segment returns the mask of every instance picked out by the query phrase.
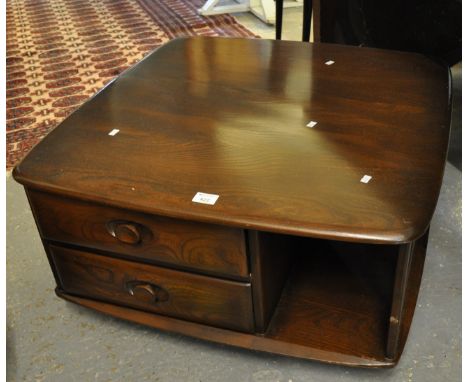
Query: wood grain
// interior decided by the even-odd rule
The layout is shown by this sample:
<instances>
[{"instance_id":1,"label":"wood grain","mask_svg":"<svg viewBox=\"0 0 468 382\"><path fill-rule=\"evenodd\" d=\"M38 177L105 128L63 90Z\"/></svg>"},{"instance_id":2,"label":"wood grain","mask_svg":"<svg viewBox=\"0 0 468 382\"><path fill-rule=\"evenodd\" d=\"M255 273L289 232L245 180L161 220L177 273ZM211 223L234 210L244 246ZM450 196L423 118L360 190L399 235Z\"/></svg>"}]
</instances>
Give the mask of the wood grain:
<instances>
[{"instance_id":1,"label":"wood grain","mask_svg":"<svg viewBox=\"0 0 468 382\"><path fill-rule=\"evenodd\" d=\"M222 275L248 277L248 268L244 234L243 230L220 226L179 220L156 216L70 199L33 190L28 190L29 200L37 218L42 236L47 239L113 252L135 259ZM136 237L123 240L112 234L109 223L124 222L121 226L130 225L136 229L140 240L135 243L127 243Z\"/></svg>"},{"instance_id":2,"label":"wood grain","mask_svg":"<svg viewBox=\"0 0 468 382\"><path fill-rule=\"evenodd\" d=\"M235 282L175 271L158 267L135 263L51 245L50 249L63 289L69 293L111 302L165 315L177 317L184 319L242 331L253 331L253 317L250 284ZM159 297L155 298L146 292L151 288L155 290L155 295L159 292ZM152 286L136 290L135 281L144 286Z\"/></svg>"},{"instance_id":3,"label":"wood grain","mask_svg":"<svg viewBox=\"0 0 468 382\"><path fill-rule=\"evenodd\" d=\"M159 49L108 86L45 138L14 171L16 180L31 187L159 215L267 231L350 241L399 244L417 239L427 228L436 205L444 168L449 134L451 101L448 68L417 54L345 46L261 40L209 38L177 39ZM210 206L191 202L198 191L220 195L215 205ZM359 182L363 175L373 176L368 185ZM305 127L310 120L319 122L313 129ZM112 137L107 134L116 127L120 132ZM336 61L332 66L324 65L327 60Z\"/></svg>"}]
</instances>

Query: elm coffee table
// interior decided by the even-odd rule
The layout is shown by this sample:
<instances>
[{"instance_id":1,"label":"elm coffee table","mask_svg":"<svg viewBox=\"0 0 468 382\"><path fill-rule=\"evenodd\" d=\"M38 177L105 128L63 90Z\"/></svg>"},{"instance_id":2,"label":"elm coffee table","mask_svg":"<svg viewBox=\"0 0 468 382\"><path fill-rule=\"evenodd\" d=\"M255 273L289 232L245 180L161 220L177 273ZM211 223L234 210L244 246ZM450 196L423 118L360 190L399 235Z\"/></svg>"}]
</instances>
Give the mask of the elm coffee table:
<instances>
[{"instance_id":1,"label":"elm coffee table","mask_svg":"<svg viewBox=\"0 0 468 382\"><path fill-rule=\"evenodd\" d=\"M351 366L390 367L398 362L408 335L423 270L429 226L441 186L449 134L451 103L449 70L445 67L417 54L335 45L262 40L201 38L175 39L120 76L52 131L14 171L14 178L24 185L56 282L58 296L97 311L164 330L239 347Z\"/></svg>"}]
</instances>

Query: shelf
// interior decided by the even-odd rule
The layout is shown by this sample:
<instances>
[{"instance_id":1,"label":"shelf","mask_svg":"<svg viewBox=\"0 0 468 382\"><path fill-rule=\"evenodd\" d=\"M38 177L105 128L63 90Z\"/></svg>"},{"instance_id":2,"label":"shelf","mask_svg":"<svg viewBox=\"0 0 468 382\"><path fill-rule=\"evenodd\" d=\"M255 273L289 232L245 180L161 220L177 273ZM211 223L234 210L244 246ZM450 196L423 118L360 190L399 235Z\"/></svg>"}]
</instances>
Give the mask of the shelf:
<instances>
[{"instance_id":1,"label":"shelf","mask_svg":"<svg viewBox=\"0 0 468 382\"><path fill-rule=\"evenodd\" d=\"M330 352L384 361L392 297L393 281L397 252L393 246L374 246L344 243L309 241L305 240L301 255L295 266L284 290L265 336L280 341L314 348Z\"/></svg>"}]
</instances>

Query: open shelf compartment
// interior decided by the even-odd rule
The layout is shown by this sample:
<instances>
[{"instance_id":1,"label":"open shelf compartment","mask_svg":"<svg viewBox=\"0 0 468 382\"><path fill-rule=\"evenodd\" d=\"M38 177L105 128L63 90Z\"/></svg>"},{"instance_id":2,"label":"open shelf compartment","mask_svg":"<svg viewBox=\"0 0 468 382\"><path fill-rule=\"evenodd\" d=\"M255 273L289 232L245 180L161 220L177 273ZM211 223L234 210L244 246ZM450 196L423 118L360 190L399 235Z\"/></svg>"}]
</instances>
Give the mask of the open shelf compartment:
<instances>
[{"instance_id":1,"label":"open shelf compartment","mask_svg":"<svg viewBox=\"0 0 468 382\"><path fill-rule=\"evenodd\" d=\"M398 252L397 247L386 245L368 245L319 240L301 239L297 254L294 259L291 271L267 330L264 336L280 341L314 348L331 352L384 361L388 332L388 325L392 303L393 283Z\"/></svg>"}]
</instances>

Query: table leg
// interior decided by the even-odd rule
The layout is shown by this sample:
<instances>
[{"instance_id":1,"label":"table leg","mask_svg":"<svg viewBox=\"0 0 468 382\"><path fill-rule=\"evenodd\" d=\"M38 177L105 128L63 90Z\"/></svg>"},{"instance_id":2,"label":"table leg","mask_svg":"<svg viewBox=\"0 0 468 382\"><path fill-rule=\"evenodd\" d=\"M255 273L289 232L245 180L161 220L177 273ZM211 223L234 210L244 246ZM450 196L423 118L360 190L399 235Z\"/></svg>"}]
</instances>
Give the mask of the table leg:
<instances>
[{"instance_id":1,"label":"table leg","mask_svg":"<svg viewBox=\"0 0 468 382\"><path fill-rule=\"evenodd\" d=\"M282 30L283 11L284 1L282 0L276 0L275 3L276 18L275 25L276 36L276 40L281 40Z\"/></svg>"},{"instance_id":2,"label":"table leg","mask_svg":"<svg viewBox=\"0 0 468 382\"><path fill-rule=\"evenodd\" d=\"M311 25L312 15L312 0L304 0L303 17L302 41L307 42L309 42L310 38Z\"/></svg>"}]
</instances>

